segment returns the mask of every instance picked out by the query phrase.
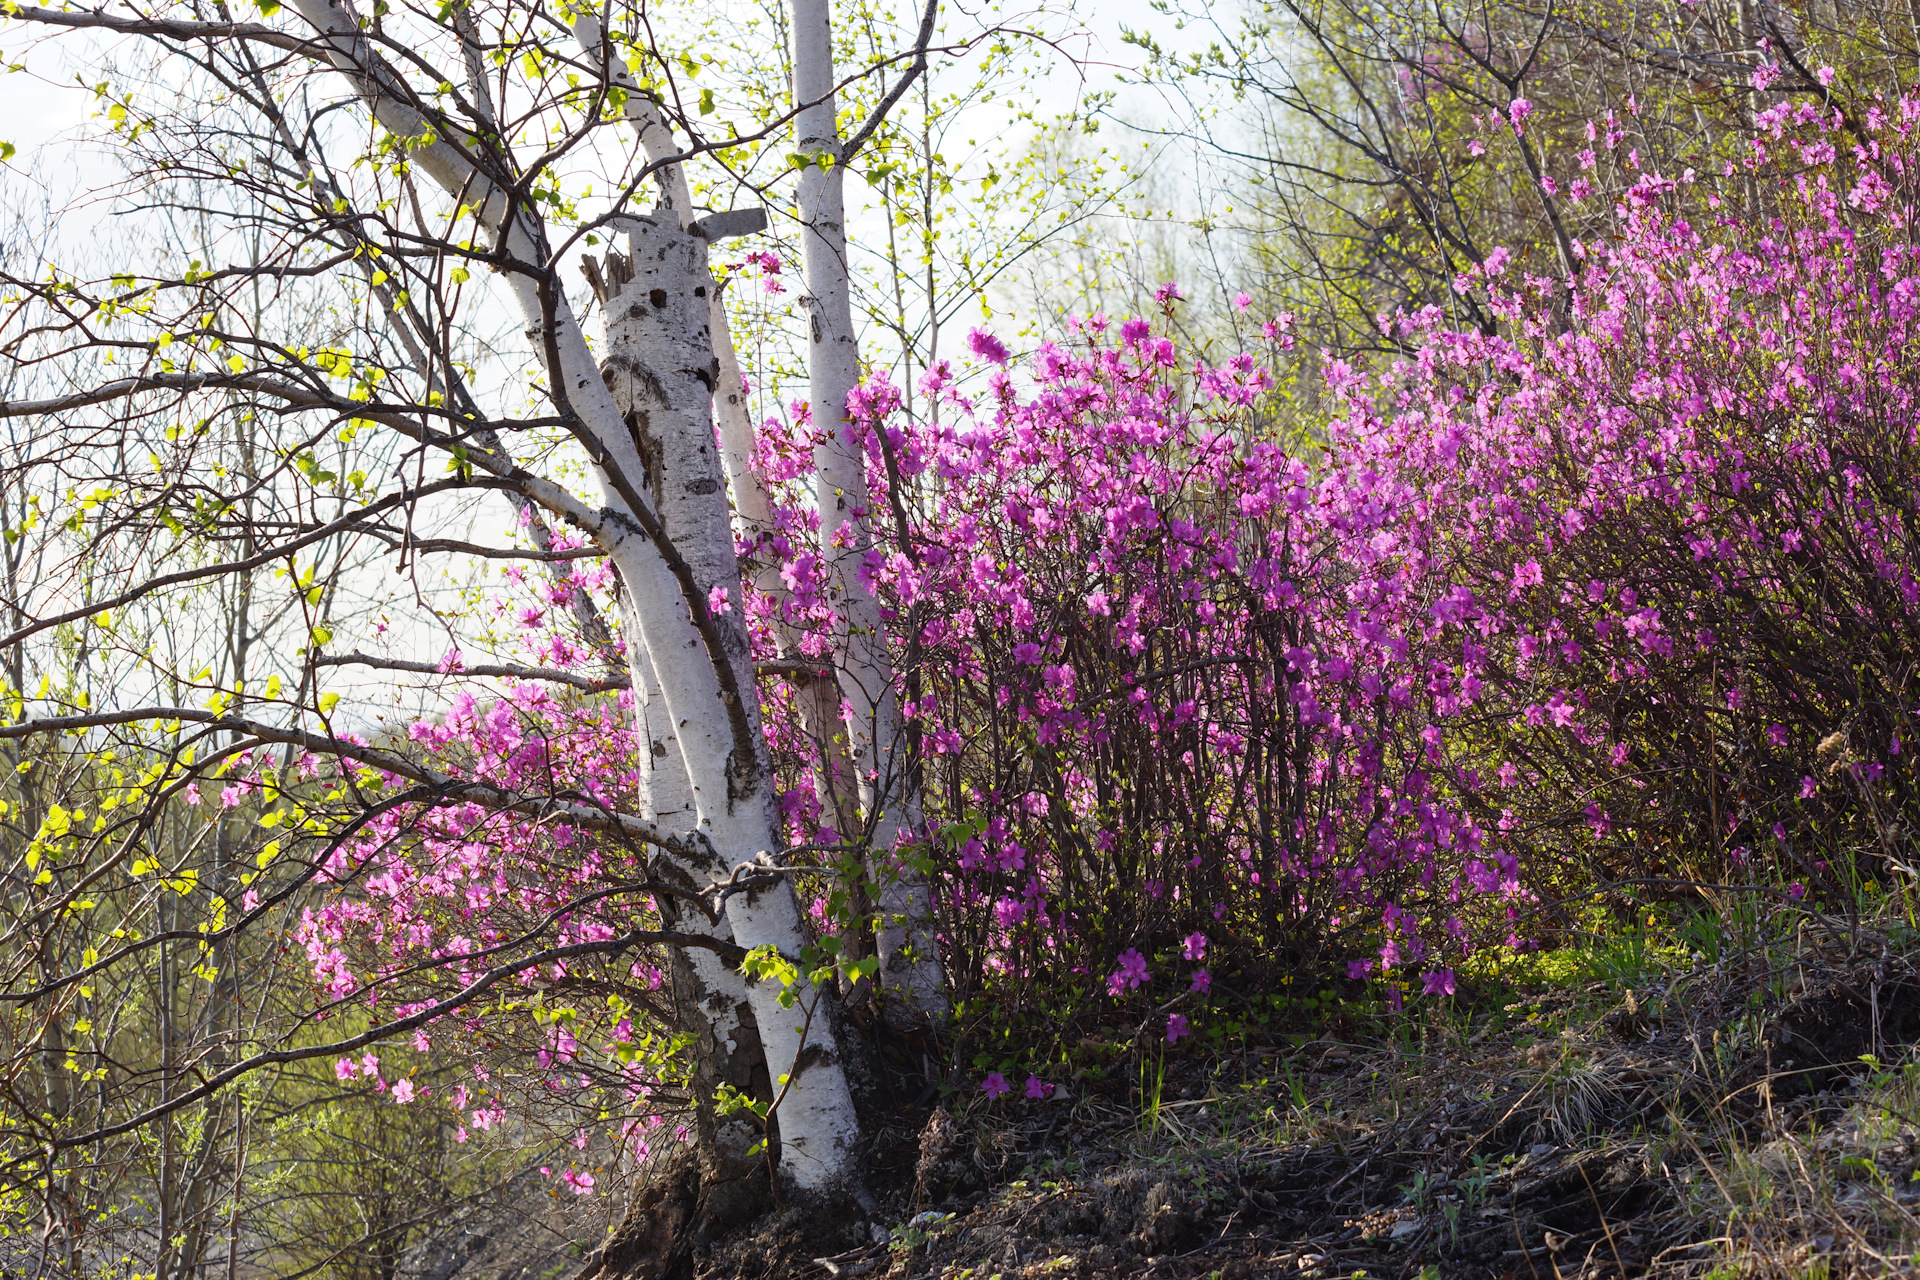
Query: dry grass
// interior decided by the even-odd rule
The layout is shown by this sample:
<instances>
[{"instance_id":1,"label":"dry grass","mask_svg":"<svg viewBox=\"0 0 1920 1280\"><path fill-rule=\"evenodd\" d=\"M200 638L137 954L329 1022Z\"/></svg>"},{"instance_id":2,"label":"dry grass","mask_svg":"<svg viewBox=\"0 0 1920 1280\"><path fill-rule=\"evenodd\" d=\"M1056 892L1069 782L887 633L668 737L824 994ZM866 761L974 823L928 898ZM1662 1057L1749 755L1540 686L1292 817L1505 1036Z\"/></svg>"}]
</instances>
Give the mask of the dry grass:
<instances>
[{"instance_id":1,"label":"dry grass","mask_svg":"<svg viewBox=\"0 0 1920 1280\"><path fill-rule=\"evenodd\" d=\"M1505 1009L1505 1024L1436 1014L1402 1021L1388 1037L1325 1036L1258 1048L1235 1060L1138 1059L1132 1089L1085 1090L1074 1100L956 1118L971 1135L958 1177L928 1191L928 1207L954 1212L868 1260L894 1277L1088 1276L1255 1277L1425 1276L1589 1280L1608 1275L1818 1277L1920 1274L1920 1055L1920 959L1893 930L1808 917L1787 937L1720 958L1645 968L1620 980L1537 991Z\"/></svg>"}]
</instances>

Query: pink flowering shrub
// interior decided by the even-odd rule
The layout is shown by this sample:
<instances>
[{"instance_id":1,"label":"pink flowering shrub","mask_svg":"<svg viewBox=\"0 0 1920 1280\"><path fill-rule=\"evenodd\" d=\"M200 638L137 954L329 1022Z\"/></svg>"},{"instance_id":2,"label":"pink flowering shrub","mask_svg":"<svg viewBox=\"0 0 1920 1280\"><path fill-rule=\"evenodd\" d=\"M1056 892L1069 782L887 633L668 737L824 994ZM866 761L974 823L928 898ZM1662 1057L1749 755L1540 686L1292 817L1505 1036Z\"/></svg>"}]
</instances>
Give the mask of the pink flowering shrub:
<instances>
[{"instance_id":1,"label":"pink flowering shrub","mask_svg":"<svg viewBox=\"0 0 1920 1280\"><path fill-rule=\"evenodd\" d=\"M1451 332L1436 311L1392 321L1412 355L1378 370L1327 363L1335 417L1319 450L1276 445L1274 389L1254 357L1198 364L1145 321L1092 319L968 399L941 366L921 387L943 401L939 427L900 413L898 392L876 377L853 406L869 427L874 528L894 532L867 564L893 608L941 855L948 941L961 983L997 975L1127 999L1160 981L1182 984L1181 935L1206 928L1227 951L1343 961L1356 976L1411 972L1429 994L1452 994L1455 963L1480 946L1528 946L1555 928L1558 899L1629 880L1640 894L1688 896L1701 882L1841 884L1841 859L1880 854L1914 793L1902 746L1915 697L1920 262L1910 241L1913 102L1855 123L1805 107L1772 111L1747 168L1797 194L1791 215L1754 228L1729 212L1690 223L1677 210L1720 207L1715 180L1645 174L1620 200L1613 238L1576 247L1583 266L1571 288L1483 273L1463 278L1504 321L1500 333ZM1005 347L976 333L970 347L996 367Z\"/></svg>"},{"instance_id":2,"label":"pink flowering shrub","mask_svg":"<svg viewBox=\"0 0 1920 1280\"><path fill-rule=\"evenodd\" d=\"M374 1056L335 1064L340 1081L362 1080L398 1104L449 1106L461 1133L488 1131L511 1110L522 1123L572 1134L615 1099L629 1112L616 1139L640 1156L687 1104L680 1064L655 1042L654 1029L675 1027L660 949L642 946L609 955L593 948L637 929L659 929L657 903L622 886L645 878L644 854L563 822L517 816L366 771L356 781L378 802L313 864L309 877L320 892L302 909L292 938L305 949L320 999L352 1019L368 1012L404 1018L458 993L495 965L549 956L510 975L494 1008L472 1006L415 1031L406 1059L417 1069L454 1063L460 1084L433 1096L404 1077L389 1087ZM597 696L527 680L452 694L445 711L404 728L408 751L468 780L610 809L633 809L637 769L631 693L624 690ZM492 609L524 663L598 674L601 665L568 629L575 592L595 596L604 610L610 585L605 569L577 569L570 577L537 583L515 571ZM466 665L456 652L440 665L456 678ZM586 1195L594 1182L585 1174L568 1185ZM639 1017L650 1030L637 1040L631 1025Z\"/></svg>"},{"instance_id":3,"label":"pink flowering shrub","mask_svg":"<svg viewBox=\"0 0 1920 1280\"><path fill-rule=\"evenodd\" d=\"M924 378L919 415L878 375L855 398L870 458L865 578L883 599L927 817L908 850L929 867L954 991L1122 1009L1173 1042L1207 1029L1206 1002L1243 995L1281 967L1308 967L1447 999L1473 952L1550 939L1568 902L1627 885L1642 898L1731 883L1783 904L1909 860L1920 617L1920 251L1912 238L1915 101L1851 120L1783 106L1767 113L1749 168L1796 195L1789 214L1759 227L1716 209L1744 176L1645 175L1622 197L1611 237L1576 246L1583 266L1570 287L1486 270L1460 280L1503 319L1499 333L1451 331L1436 312L1391 318L1407 358L1371 370L1326 362L1331 419L1312 448L1291 447L1286 401L1261 363L1292 345L1288 317L1266 325L1270 352L1197 362L1149 321L1090 318L1022 363L991 333L968 335L984 381L972 395L946 364ZM641 855L556 822L504 817L454 796L414 796L379 809L315 871L326 892L296 931L329 997L414 1008L470 978L483 954L605 939L660 923L652 903L617 888L640 874ZM637 948L617 961L557 961L515 977L519 996L563 989L578 1016L463 1026L515 1047L522 1091L554 1097L617 1090L650 1128L680 1104L666 1050L638 1057L633 1019L670 1024L657 951ZM415 749L516 790L623 807L637 781L627 695L554 695L527 683L485 703L467 696L410 732ZM780 509L743 550L780 570L785 595L739 601L762 654L828 655L834 608L806 486L811 427L765 430L758 463ZM795 846L838 841L811 788L817 749L786 676L770 677L765 722L787 782L785 814ZM591 576L500 604L501 626L545 666L586 668L586 650L563 636L570 591L605 591ZM498 1115L506 1087L481 1075L450 1098L479 1131ZM996 1101L1034 1064L999 1063L979 1087ZM858 912L859 894L839 894L814 915L823 930Z\"/></svg>"}]
</instances>

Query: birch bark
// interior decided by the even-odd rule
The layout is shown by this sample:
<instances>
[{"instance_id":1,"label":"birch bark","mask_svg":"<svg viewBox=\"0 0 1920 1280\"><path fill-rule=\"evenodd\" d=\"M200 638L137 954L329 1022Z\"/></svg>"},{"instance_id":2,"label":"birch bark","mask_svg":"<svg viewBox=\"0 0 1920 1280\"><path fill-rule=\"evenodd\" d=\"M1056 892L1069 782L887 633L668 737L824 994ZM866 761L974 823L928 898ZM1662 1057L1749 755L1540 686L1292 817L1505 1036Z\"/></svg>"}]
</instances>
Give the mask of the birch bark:
<instances>
[{"instance_id":1,"label":"birch bark","mask_svg":"<svg viewBox=\"0 0 1920 1280\"><path fill-rule=\"evenodd\" d=\"M751 535L774 528L773 504L751 464L755 436L721 288L710 280L707 291L709 336L718 376L711 397L734 514ZM819 675L795 676L802 727L816 745L813 779L816 797L842 840L854 840L862 829L855 769L849 750L837 680ZM671 213L682 230L693 226L694 207L677 140L652 98L641 91L626 68L603 45L599 19L588 14L577 19L573 31L585 50L601 64L609 81L628 91L624 112L649 163L657 165L662 207L655 209L655 221L664 223ZM774 601L785 600L790 594L776 564L764 559L750 566L756 590ZM872 953L872 942L861 930L855 938L843 939L842 957L855 958ZM798 636L776 621L782 652L798 653ZM856 894L857 916L866 915L864 900ZM609 342L617 341L610 326ZM710 263L701 262L710 277Z\"/></svg>"},{"instance_id":2,"label":"birch bark","mask_svg":"<svg viewBox=\"0 0 1920 1280\"><path fill-rule=\"evenodd\" d=\"M830 0L792 0L793 80L797 149L817 160L802 170L798 192L809 318L808 367L811 414L822 439L813 456L821 542L838 621L835 654L842 690L850 706L849 737L880 921L876 936L882 986L910 1011L943 1015L947 1005L926 879L895 856L900 838L912 838L922 825L918 799L909 770L906 735L879 605L860 570L872 549L864 458L846 408L859 379L859 353L852 319L851 276L845 227L843 155L837 120Z\"/></svg>"},{"instance_id":3,"label":"birch bark","mask_svg":"<svg viewBox=\"0 0 1920 1280\"><path fill-rule=\"evenodd\" d=\"M634 667L636 686L654 675L675 732L695 808L694 832L713 853L692 873L716 879L777 849L771 782L740 614L716 614L697 584L710 575L739 598L724 491L719 483L708 397L697 397L683 412L679 395L667 393L675 416L707 418L703 443L711 488L690 470L674 494L660 494L707 537L680 546L664 535L660 510L645 492L649 470L640 439L629 429L550 266L541 224L454 143L438 138L409 152L415 168L477 213L505 259L504 274L570 430L588 451L601 499L595 534L623 582L650 661ZM857 1124L832 1027L808 1017L819 996L803 978L792 993L764 979L747 985L769 1075L785 1096L778 1115L783 1178L802 1193L858 1192L854 1154ZM319 34L329 62L352 83L384 128L403 138L435 135L379 60L344 0L294 0L294 6ZM784 876L727 900L727 918L741 947L771 946L795 959L806 940L795 896ZM647 247L659 272L645 302L665 316L705 315L706 273L689 236L662 226ZM711 395L711 347L694 366L680 367L667 347L653 373L677 388L706 370ZM674 432L690 440L699 433L688 427Z\"/></svg>"}]
</instances>

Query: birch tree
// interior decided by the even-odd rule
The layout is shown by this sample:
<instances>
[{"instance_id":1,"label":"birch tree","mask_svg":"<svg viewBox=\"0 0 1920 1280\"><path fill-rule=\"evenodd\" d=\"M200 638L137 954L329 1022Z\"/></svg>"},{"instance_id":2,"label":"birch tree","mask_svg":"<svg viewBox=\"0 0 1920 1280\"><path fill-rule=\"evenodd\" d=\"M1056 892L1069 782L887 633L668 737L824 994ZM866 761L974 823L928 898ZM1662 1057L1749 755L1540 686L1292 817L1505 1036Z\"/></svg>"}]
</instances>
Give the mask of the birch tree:
<instances>
[{"instance_id":1,"label":"birch tree","mask_svg":"<svg viewBox=\"0 0 1920 1280\"><path fill-rule=\"evenodd\" d=\"M937 1013L946 1007L924 877L894 860L899 841L922 825L905 730L878 602L859 570L873 544L863 452L848 415L848 398L859 382L860 362L854 327L844 185L848 163L877 127L878 117L846 142L838 134L830 5L826 0L793 0L793 46L795 130L799 152L814 161L800 169L799 209L807 290L809 403L813 421L823 434L814 456L820 542L836 595L838 673L850 708L851 755L881 920L877 938L881 971L911 1010ZM938 4L928 0L921 22L915 70L924 70L924 50L931 39ZM910 82L904 76L883 108L892 106Z\"/></svg>"},{"instance_id":2,"label":"birch tree","mask_svg":"<svg viewBox=\"0 0 1920 1280\"><path fill-rule=\"evenodd\" d=\"M92 761L139 758L111 808L19 823L7 851L21 921L58 921L78 958L49 974L8 973L7 1000L24 1017L61 1025L106 968L177 936L216 981L229 939L300 936L335 983L277 1039L239 1024L159 1098L116 1075L110 1052L72 1055L72 1071L126 1085L86 1114L11 1112L1 1136L10 1184L25 1188L99 1142L142 1130L274 1064L356 1055L395 1036L427 1033L531 990L538 999L658 953L671 968L671 1013L700 1044L700 1085L758 1109L788 1197L862 1201L853 1102L827 988L791 885L796 866L778 825L730 513L753 516L734 358L706 249L758 216L694 210L683 166L697 156L726 168L824 108L826 124L799 128L835 161L802 170L814 315L826 333L814 399L839 421L857 376L838 203L839 168L925 66L935 10L928 5L914 48L863 72L886 83L875 115L844 145L834 138L834 71L809 42L829 37L824 3L795 8L795 110L765 131L702 136L698 52L662 47L648 11L456 5L438 11L298 0L246 21L221 4L69 11L12 4L10 30L144 43L146 73L101 84L101 102L149 199L176 199L186 176L217 183L222 217L277 236L257 260L132 264L102 275L8 271L5 355L19 378L0 412L47 442L9 454L10 480L46 500L11 528L43 585L8 593L15 721L0 732L32 755L56 742ZM322 617L316 603L352 578L341 557L316 567L315 547L378 548L404 580L427 554L517 558L550 571L601 671L591 677L529 666L474 667L465 674L590 693L627 688L640 761L631 788L458 771L412 747L401 727L340 706L341 673L373 666L423 677L422 697L464 664L366 658L355 647L380 612ZM417 824L455 810L473 823L581 833L589 847L526 929L361 980L312 910L361 871L353 852L395 814ZM273 568L280 642L298 653L289 679L245 690L191 653L158 653L99 703L32 688L50 653L137 610L186 609L198 584ZM848 570L838 674L848 692L863 834L882 858L916 825L879 614ZM257 870L210 895L157 857L168 806L229 776L288 836L260 847ZM882 964L912 1008L938 1012L942 998L922 886L884 875ZM238 292L317 288L343 322L337 335L286 330L235 305ZM489 387L471 337L506 307L524 336L525 377ZM263 457L259 477L238 477L199 447L207 421L226 413ZM617 584L616 627L560 571L585 551L603 558ZM510 548L477 541L478 501L506 499L522 531ZM822 492L858 490L845 440L821 452ZM858 559L864 513L849 507L823 535L837 557ZM194 911L155 930L128 924L156 901ZM285 516L249 522L241 499L271 491ZM606 320L596 345L579 306L590 290ZM310 498L324 483L350 499L325 515ZM346 1006L370 1011L351 1034L334 1031ZM370 472L379 440L399 453Z\"/></svg>"}]
</instances>

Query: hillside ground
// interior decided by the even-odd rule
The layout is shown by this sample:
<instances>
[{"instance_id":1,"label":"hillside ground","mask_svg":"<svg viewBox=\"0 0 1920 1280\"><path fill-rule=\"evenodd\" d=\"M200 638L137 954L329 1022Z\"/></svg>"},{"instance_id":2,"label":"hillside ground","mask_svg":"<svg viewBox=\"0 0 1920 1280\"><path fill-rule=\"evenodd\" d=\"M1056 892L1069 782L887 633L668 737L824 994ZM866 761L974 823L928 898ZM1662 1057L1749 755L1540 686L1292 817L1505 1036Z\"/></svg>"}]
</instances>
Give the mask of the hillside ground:
<instances>
[{"instance_id":1,"label":"hillside ground","mask_svg":"<svg viewBox=\"0 0 1920 1280\"><path fill-rule=\"evenodd\" d=\"M1832 1277L1920 1271L1920 955L1910 923L1884 914L1873 922L1803 911L1776 923L1768 939L1701 952L1643 932L1538 955L1396 1015L1355 1017L1328 1003L1315 1017L1248 1032L1239 1047L1086 1044L1099 1067L1047 1100L986 1099L957 1086L942 1106L900 1106L871 1118L887 1239L855 1240L790 1212L695 1256L702 1280L878 1280L1024 1280L1151 1276L1158 1280L1397 1277L1588 1280L1611 1275Z\"/></svg>"}]
</instances>

